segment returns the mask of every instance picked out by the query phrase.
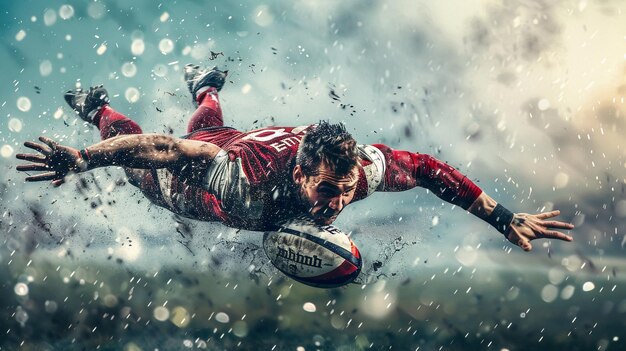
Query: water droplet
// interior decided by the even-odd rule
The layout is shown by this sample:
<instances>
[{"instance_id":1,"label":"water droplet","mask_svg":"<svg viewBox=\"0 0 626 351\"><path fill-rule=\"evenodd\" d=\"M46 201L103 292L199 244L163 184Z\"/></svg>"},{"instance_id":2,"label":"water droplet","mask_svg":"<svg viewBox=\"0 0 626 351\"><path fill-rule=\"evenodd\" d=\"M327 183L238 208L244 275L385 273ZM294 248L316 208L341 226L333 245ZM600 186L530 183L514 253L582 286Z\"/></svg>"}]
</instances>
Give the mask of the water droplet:
<instances>
[{"instance_id":1,"label":"water droplet","mask_svg":"<svg viewBox=\"0 0 626 351\"><path fill-rule=\"evenodd\" d=\"M508 301L512 301L516 300L519 296L520 290L518 287L514 286L513 286L506 292L505 297Z\"/></svg>"},{"instance_id":2,"label":"water droplet","mask_svg":"<svg viewBox=\"0 0 626 351\"><path fill-rule=\"evenodd\" d=\"M433 227L438 225L439 221L439 217L438 216L434 216L432 219L431 223Z\"/></svg>"},{"instance_id":3,"label":"water droplet","mask_svg":"<svg viewBox=\"0 0 626 351\"><path fill-rule=\"evenodd\" d=\"M579 256L575 255L572 255L565 257L561 260L561 264L569 271L571 272L575 272L579 270L583 262L581 258ZM575 222L574 225L578 226Z\"/></svg>"},{"instance_id":4,"label":"water droplet","mask_svg":"<svg viewBox=\"0 0 626 351\"><path fill-rule=\"evenodd\" d=\"M323 336L317 334L313 336L313 340L315 345L318 346L320 346L324 344L325 340Z\"/></svg>"},{"instance_id":5,"label":"water droplet","mask_svg":"<svg viewBox=\"0 0 626 351\"><path fill-rule=\"evenodd\" d=\"M169 318L170 314L168 309L166 307L162 306L159 306L154 309L153 314L154 318L159 321L165 321Z\"/></svg>"},{"instance_id":6,"label":"water droplet","mask_svg":"<svg viewBox=\"0 0 626 351\"><path fill-rule=\"evenodd\" d=\"M64 20L66 20L74 16L74 8L70 5L64 4L66 5L62 5L59 10L59 16Z\"/></svg>"},{"instance_id":7,"label":"water droplet","mask_svg":"<svg viewBox=\"0 0 626 351\"><path fill-rule=\"evenodd\" d=\"M9 120L8 125L9 130L13 132L19 132L21 131L23 126L21 120L16 118L13 118Z\"/></svg>"},{"instance_id":8,"label":"water droplet","mask_svg":"<svg viewBox=\"0 0 626 351\"><path fill-rule=\"evenodd\" d=\"M58 307L57 303L55 301L47 300L46 300L44 304L45 311L49 313L55 313Z\"/></svg>"},{"instance_id":9,"label":"water droplet","mask_svg":"<svg viewBox=\"0 0 626 351\"><path fill-rule=\"evenodd\" d=\"M41 62L39 67L40 73L42 77L45 77L51 74L52 72L52 64L49 60L45 60Z\"/></svg>"},{"instance_id":10,"label":"water droplet","mask_svg":"<svg viewBox=\"0 0 626 351\"><path fill-rule=\"evenodd\" d=\"M569 176L566 173L560 172L554 176L554 184L557 189L563 188L567 186L569 180Z\"/></svg>"},{"instance_id":11,"label":"water droplet","mask_svg":"<svg viewBox=\"0 0 626 351\"><path fill-rule=\"evenodd\" d=\"M233 334L238 337L241 338L245 337L248 333L248 328L247 324L243 321L238 321L233 324Z\"/></svg>"},{"instance_id":12,"label":"water droplet","mask_svg":"<svg viewBox=\"0 0 626 351\"><path fill-rule=\"evenodd\" d=\"M26 311L20 306L19 305L16 309L15 315L15 319L20 325L24 326L26 322L27 322L29 317Z\"/></svg>"},{"instance_id":13,"label":"water droplet","mask_svg":"<svg viewBox=\"0 0 626 351\"><path fill-rule=\"evenodd\" d=\"M22 41L26 36L26 32L24 30L20 30L15 36L16 41Z\"/></svg>"},{"instance_id":14,"label":"water droplet","mask_svg":"<svg viewBox=\"0 0 626 351\"><path fill-rule=\"evenodd\" d=\"M127 62L123 64L121 69L122 73L125 77L130 77L128 78L135 76L136 72L137 72L137 68L133 62Z\"/></svg>"},{"instance_id":15,"label":"water droplet","mask_svg":"<svg viewBox=\"0 0 626 351\"><path fill-rule=\"evenodd\" d=\"M243 94L246 94L250 92L252 88L252 86L251 85L246 83L242 88L241 91Z\"/></svg>"},{"instance_id":16,"label":"water droplet","mask_svg":"<svg viewBox=\"0 0 626 351\"><path fill-rule=\"evenodd\" d=\"M573 295L575 291L575 287L571 285L568 285L564 287L561 292L561 298L564 300L569 300Z\"/></svg>"},{"instance_id":17,"label":"water droplet","mask_svg":"<svg viewBox=\"0 0 626 351\"><path fill-rule=\"evenodd\" d=\"M185 327L189 324L190 320L190 317L188 312L184 307L178 306L172 310L170 321L175 325L180 328Z\"/></svg>"},{"instance_id":18,"label":"water droplet","mask_svg":"<svg viewBox=\"0 0 626 351\"><path fill-rule=\"evenodd\" d=\"M142 347L141 349L137 344L133 342L129 342L123 346L123 350L126 351L142 351Z\"/></svg>"},{"instance_id":19,"label":"water droplet","mask_svg":"<svg viewBox=\"0 0 626 351\"><path fill-rule=\"evenodd\" d=\"M542 289L541 294L542 299L546 302L549 303L553 302L557 298L558 294L558 288L552 284L548 284Z\"/></svg>"},{"instance_id":20,"label":"water droplet","mask_svg":"<svg viewBox=\"0 0 626 351\"><path fill-rule=\"evenodd\" d=\"M89 16L95 19L99 19L103 17L104 17L105 13L106 13L106 9L105 5L101 2L90 2L88 6L87 12Z\"/></svg>"},{"instance_id":21,"label":"water droplet","mask_svg":"<svg viewBox=\"0 0 626 351\"><path fill-rule=\"evenodd\" d=\"M53 114L54 119L61 119L62 116L63 118L63 108L59 107L55 112L54 110L54 116Z\"/></svg>"},{"instance_id":22,"label":"water droplet","mask_svg":"<svg viewBox=\"0 0 626 351\"><path fill-rule=\"evenodd\" d=\"M31 102L29 98L25 97L22 96L17 99L17 106L20 111L24 112L28 112L31 108Z\"/></svg>"},{"instance_id":23,"label":"water droplet","mask_svg":"<svg viewBox=\"0 0 626 351\"><path fill-rule=\"evenodd\" d=\"M131 87L130 87L126 89L125 93L125 97L128 102L133 103L137 102L139 100L140 96L140 94L137 88Z\"/></svg>"},{"instance_id":24,"label":"water droplet","mask_svg":"<svg viewBox=\"0 0 626 351\"><path fill-rule=\"evenodd\" d=\"M550 104L549 100L544 98L544 99L539 100L537 106L539 110L544 111L550 108Z\"/></svg>"},{"instance_id":25,"label":"water droplet","mask_svg":"<svg viewBox=\"0 0 626 351\"><path fill-rule=\"evenodd\" d=\"M96 51L98 55L102 55L106 52L107 48L106 44L104 43L102 44L98 47L97 51Z\"/></svg>"},{"instance_id":26,"label":"water droplet","mask_svg":"<svg viewBox=\"0 0 626 351\"><path fill-rule=\"evenodd\" d=\"M160 50L162 54L168 54L172 52L174 48L174 44L172 40L168 38L163 38L159 43L159 50Z\"/></svg>"},{"instance_id":27,"label":"water droplet","mask_svg":"<svg viewBox=\"0 0 626 351\"><path fill-rule=\"evenodd\" d=\"M253 13L254 15L254 20L256 24L262 27L266 27L272 24L274 19L274 17L270 10L270 8L266 5L261 5L257 7L256 7Z\"/></svg>"},{"instance_id":28,"label":"water droplet","mask_svg":"<svg viewBox=\"0 0 626 351\"><path fill-rule=\"evenodd\" d=\"M583 291L587 292L591 291L595 289L595 284L592 282L588 281L583 284L582 289Z\"/></svg>"},{"instance_id":29,"label":"water droplet","mask_svg":"<svg viewBox=\"0 0 626 351\"><path fill-rule=\"evenodd\" d=\"M17 283L14 288L14 291L16 295L20 296L24 296L28 295L29 291L28 285L27 285L24 283Z\"/></svg>"},{"instance_id":30,"label":"water droplet","mask_svg":"<svg viewBox=\"0 0 626 351\"><path fill-rule=\"evenodd\" d=\"M560 284L565 278L565 272L564 272L559 268L551 268L548 272L548 278L550 282L554 285Z\"/></svg>"},{"instance_id":31,"label":"water droplet","mask_svg":"<svg viewBox=\"0 0 626 351\"><path fill-rule=\"evenodd\" d=\"M222 312L218 312L215 317L216 321L217 321L221 323L228 323L229 321L229 317L226 313Z\"/></svg>"},{"instance_id":32,"label":"water droplet","mask_svg":"<svg viewBox=\"0 0 626 351\"><path fill-rule=\"evenodd\" d=\"M51 26L55 23L57 18L55 10L49 9L44 12L44 24L47 26Z\"/></svg>"},{"instance_id":33,"label":"water droplet","mask_svg":"<svg viewBox=\"0 0 626 351\"><path fill-rule=\"evenodd\" d=\"M316 312L316 306L314 304L310 302L305 302L303 306L304 311L309 312Z\"/></svg>"},{"instance_id":34,"label":"water droplet","mask_svg":"<svg viewBox=\"0 0 626 351\"><path fill-rule=\"evenodd\" d=\"M141 39L135 39L132 41L131 48L131 53L136 56L139 56L143 54L145 49L145 44L143 40Z\"/></svg>"},{"instance_id":35,"label":"water droplet","mask_svg":"<svg viewBox=\"0 0 626 351\"><path fill-rule=\"evenodd\" d=\"M364 313L365 314L376 319L381 319L388 315L393 310L392 306L395 306L396 297L391 295L387 292L383 291L377 291L373 294L369 295L368 296L367 300L361 301L361 308Z\"/></svg>"},{"instance_id":36,"label":"water droplet","mask_svg":"<svg viewBox=\"0 0 626 351\"><path fill-rule=\"evenodd\" d=\"M338 330L344 329L346 326L346 324L344 318L336 314L335 314L330 317L331 326L334 328Z\"/></svg>"},{"instance_id":37,"label":"water droplet","mask_svg":"<svg viewBox=\"0 0 626 351\"><path fill-rule=\"evenodd\" d=\"M5 158L8 158L12 156L14 151L13 147L5 144L0 149L0 155Z\"/></svg>"},{"instance_id":38,"label":"water droplet","mask_svg":"<svg viewBox=\"0 0 626 351\"><path fill-rule=\"evenodd\" d=\"M104 295L103 302L106 307L112 308L118 304L118 300L116 296L111 294Z\"/></svg>"},{"instance_id":39,"label":"water droplet","mask_svg":"<svg viewBox=\"0 0 626 351\"><path fill-rule=\"evenodd\" d=\"M465 266L473 266L478 259L478 251L473 247L469 245L465 245L459 250L455 254L456 259Z\"/></svg>"},{"instance_id":40,"label":"water droplet","mask_svg":"<svg viewBox=\"0 0 626 351\"><path fill-rule=\"evenodd\" d=\"M162 22L166 22L168 20L170 16L168 12L164 12L160 17L160 21Z\"/></svg>"}]
</instances>

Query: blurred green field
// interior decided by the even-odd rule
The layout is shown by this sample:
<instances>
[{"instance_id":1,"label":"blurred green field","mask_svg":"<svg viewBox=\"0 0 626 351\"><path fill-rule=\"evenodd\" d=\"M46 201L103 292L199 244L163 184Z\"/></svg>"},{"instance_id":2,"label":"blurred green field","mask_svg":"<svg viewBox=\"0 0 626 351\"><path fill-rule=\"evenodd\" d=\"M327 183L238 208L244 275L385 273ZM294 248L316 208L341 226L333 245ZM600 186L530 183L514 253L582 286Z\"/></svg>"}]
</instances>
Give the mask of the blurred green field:
<instances>
[{"instance_id":1,"label":"blurred green field","mask_svg":"<svg viewBox=\"0 0 626 351\"><path fill-rule=\"evenodd\" d=\"M300 350L369 350L397 349L406 350L622 350L626 341L626 293L624 279L609 272L569 271L561 266L551 269L534 269L524 272L513 267L498 267L478 264L473 267L448 265L444 259L417 263L412 273L394 277L380 277L365 285L353 284L346 287L328 290L310 288L283 277L275 269L267 267L253 274L248 273L244 262L238 275L207 267L192 269L184 265L168 264L158 271L147 271L116 260L56 257L57 250L41 250L33 253L28 260L16 253L3 253L0 263L0 318L3 327L0 350L80 350L85 349L116 350L174 350L197 349L220 350Z\"/></svg>"}]
</instances>

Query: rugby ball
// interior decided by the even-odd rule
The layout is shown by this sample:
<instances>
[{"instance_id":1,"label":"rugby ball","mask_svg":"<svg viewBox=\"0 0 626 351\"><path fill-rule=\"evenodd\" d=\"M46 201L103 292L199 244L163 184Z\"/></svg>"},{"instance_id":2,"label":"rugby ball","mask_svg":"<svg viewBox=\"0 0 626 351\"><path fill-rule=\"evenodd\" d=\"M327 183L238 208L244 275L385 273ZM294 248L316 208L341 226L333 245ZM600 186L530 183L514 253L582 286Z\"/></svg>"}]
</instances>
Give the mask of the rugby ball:
<instances>
[{"instance_id":1,"label":"rugby ball","mask_svg":"<svg viewBox=\"0 0 626 351\"><path fill-rule=\"evenodd\" d=\"M299 218L283 223L273 230L264 233L263 246L266 253L273 265L279 270L293 279L307 285L320 288L329 288L338 287L352 282L359 275L362 265L362 259L358 249L347 235L332 225L321 226L316 224L308 218Z\"/></svg>"}]
</instances>

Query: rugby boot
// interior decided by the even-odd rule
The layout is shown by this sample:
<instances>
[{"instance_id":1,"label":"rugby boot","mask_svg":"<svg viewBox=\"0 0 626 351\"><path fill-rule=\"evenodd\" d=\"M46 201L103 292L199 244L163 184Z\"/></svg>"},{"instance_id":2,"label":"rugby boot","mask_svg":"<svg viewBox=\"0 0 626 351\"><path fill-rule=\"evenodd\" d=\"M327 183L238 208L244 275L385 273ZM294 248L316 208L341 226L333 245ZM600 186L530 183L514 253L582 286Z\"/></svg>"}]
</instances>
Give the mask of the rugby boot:
<instances>
[{"instance_id":1,"label":"rugby boot","mask_svg":"<svg viewBox=\"0 0 626 351\"><path fill-rule=\"evenodd\" d=\"M85 91L81 88L70 90L65 93L64 97L69 106L78 114L80 118L87 122L92 123L95 116L100 109L109 103L110 101L107 90L101 85L90 87L88 91Z\"/></svg>"},{"instance_id":2,"label":"rugby boot","mask_svg":"<svg viewBox=\"0 0 626 351\"><path fill-rule=\"evenodd\" d=\"M210 69L201 69L199 65L187 64L184 68L184 78L187 84L189 90L192 95L193 102L197 104L197 96L204 92L210 87L212 87L219 91L221 90L225 82L228 71L221 71L214 67Z\"/></svg>"}]
</instances>

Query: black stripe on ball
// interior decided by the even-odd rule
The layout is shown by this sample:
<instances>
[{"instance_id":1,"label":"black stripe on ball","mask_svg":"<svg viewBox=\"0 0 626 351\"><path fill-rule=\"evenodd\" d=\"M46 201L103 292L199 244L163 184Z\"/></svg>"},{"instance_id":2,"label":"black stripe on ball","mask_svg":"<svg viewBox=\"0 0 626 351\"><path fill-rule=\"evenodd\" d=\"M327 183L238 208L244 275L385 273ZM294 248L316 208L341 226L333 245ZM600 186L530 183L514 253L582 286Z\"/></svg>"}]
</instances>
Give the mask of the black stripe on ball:
<instances>
[{"instance_id":1,"label":"black stripe on ball","mask_svg":"<svg viewBox=\"0 0 626 351\"><path fill-rule=\"evenodd\" d=\"M361 266L361 259L357 257L349 251L338 245L323 239L310 234L287 228L282 227L279 231L298 236L304 238L317 244L323 247L327 247L328 248L338 255L354 265L354 266L359 267Z\"/></svg>"}]
</instances>

